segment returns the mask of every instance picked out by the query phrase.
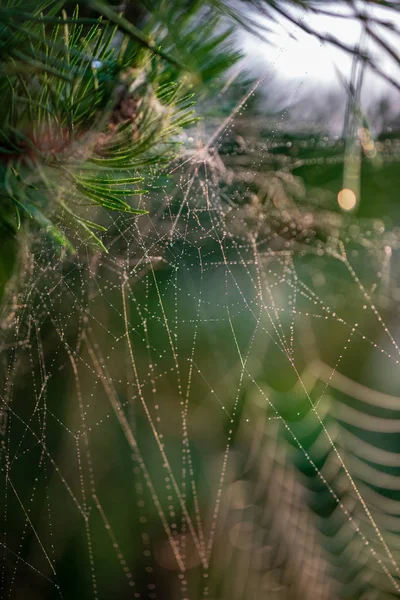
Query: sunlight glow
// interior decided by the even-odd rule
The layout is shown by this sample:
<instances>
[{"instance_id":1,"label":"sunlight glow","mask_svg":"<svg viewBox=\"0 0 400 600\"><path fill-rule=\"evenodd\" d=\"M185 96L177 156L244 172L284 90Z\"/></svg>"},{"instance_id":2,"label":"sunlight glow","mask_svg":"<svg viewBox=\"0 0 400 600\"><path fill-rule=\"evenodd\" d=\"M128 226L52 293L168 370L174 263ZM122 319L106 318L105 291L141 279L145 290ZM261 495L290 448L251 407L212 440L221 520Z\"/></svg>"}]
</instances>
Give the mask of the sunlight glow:
<instances>
[{"instance_id":1,"label":"sunlight glow","mask_svg":"<svg viewBox=\"0 0 400 600\"><path fill-rule=\"evenodd\" d=\"M345 211L350 211L354 209L357 203L357 199L355 194L351 189L345 188L339 192L338 197L338 202L340 207Z\"/></svg>"}]
</instances>

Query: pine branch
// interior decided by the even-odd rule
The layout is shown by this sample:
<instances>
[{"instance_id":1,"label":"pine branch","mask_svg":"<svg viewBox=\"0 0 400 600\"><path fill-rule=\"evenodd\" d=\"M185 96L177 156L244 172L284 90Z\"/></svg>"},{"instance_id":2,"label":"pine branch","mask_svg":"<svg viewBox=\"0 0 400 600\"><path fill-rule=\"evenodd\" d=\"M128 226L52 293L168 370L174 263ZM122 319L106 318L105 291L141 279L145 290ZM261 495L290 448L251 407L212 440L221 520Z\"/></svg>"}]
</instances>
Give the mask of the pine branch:
<instances>
[{"instance_id":1,"label":"pine branch","mask_svg":"<svg viewBox=\"0 0 400 600\"><path fill-rule=\"evenodd\" d=\"M6 237L13 239L25 232L41 232L67 251L74 252L73 237L107 251L100 238L106 229L98 220L98 209L141 215L147 211L143 206L138 207L134 201L137 196L142 206L145 201L145 177L164 171L166 163L177 155L179 131L196 120L193 108L195 91L200 89L202 82L214 79L239 57L229 46L230 30L216 36L219 21L204 12L199 4L176 27L176 15L181 12L179 1L169 7L169 16L156 8L148 17L142 33L103 1L82 2L101 14L100 18L80 17L78 6L70 16L62 9L64 2L45 1L34 7L22 5L18 0L7 0L0 8L0 89L2 97L0 116L0 226ZM203 22L205 37L198 39L197 26ZM181 62L173 57L177 54L185 59Z\"/></svg>"}]
</instances>

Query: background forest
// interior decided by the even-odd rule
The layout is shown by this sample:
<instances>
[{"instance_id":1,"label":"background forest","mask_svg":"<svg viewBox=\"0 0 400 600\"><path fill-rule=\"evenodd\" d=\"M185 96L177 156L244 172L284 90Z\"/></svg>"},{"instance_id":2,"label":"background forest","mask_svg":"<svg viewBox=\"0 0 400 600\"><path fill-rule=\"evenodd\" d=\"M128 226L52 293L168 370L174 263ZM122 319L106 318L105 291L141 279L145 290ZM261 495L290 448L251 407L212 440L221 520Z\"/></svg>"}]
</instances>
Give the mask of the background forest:
<instances>
[{"instance_id":1,"label":"background forest","mask_svg":"<svg viewBox=\"0 0 400 600\"><path fill-rule=\"evenodd\" d=\"M0 5L0 557L0 597L16 599L299 600L385 600L400 597L400 409L399 284L400 218L399 5L395 1L230 0L144 0L140 2L1 0ZM324 51L333 52L331 88L321 85L326 72L316 64ZM293 40L297 60L279 61ZM319 51L304 64L309 39ZM306 76L309 68L317 74L312 86ZM356 34L344 35L350 21Z\"/></svg>"}]
</instances>

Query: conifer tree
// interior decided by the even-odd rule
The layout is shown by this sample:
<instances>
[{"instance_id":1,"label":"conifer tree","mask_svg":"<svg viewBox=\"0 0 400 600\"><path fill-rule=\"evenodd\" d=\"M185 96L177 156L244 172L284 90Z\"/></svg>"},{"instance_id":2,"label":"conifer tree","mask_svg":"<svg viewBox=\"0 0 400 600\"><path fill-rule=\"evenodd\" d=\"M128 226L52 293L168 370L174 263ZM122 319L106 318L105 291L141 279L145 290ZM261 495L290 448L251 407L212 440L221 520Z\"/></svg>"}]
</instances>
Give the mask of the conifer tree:
<instances>
[{"instance_id":1,"label":"conifer tree","mask_svg":"<svg viewBox=\"0 0 400 600\"><path fill-rule=\"evenodd\" d=\"M0 111L0 240L0 298L14 269L21 243L28 243L32 234L39 232L67 252L75 252L74 237L107 251L100 238L105 226L91 219L93 208L141 214L147 178L155 176L176 153L178 132L196 119L193 108L196 92L227 69L239 56L229 45L230 28L219 28L220 17L197 2L185 6L178 1L163 5L127 7L125 16L111 3L93 0L76 4L53 0L27 4L18 0L7 0L1 5L0 58L2 107ZM204 29L201 39L195 34L199 25ZM141 30L127 18L136 19L141 25Z\"/></svg>"}]
</instances>

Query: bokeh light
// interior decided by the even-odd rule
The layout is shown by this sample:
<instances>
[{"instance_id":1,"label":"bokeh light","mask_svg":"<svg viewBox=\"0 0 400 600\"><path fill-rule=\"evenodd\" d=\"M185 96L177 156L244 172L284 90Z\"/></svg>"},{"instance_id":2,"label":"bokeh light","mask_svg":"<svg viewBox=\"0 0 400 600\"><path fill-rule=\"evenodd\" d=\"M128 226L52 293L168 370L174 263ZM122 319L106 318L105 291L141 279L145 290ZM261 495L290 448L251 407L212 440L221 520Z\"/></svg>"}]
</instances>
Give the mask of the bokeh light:
<instances>
[{"instance_id":1,"label":"bokeh light","mask_svg":"<svg viewBox=\"0 0 400 600\"><path fill-rule=\"evenodd\" d=\"M341 209L345 211L350 211L354 209L357 203L357 199L355 193L351 189L345 188L339 192L338 197L338 202Z\"/></svg>"}]
</instances>

